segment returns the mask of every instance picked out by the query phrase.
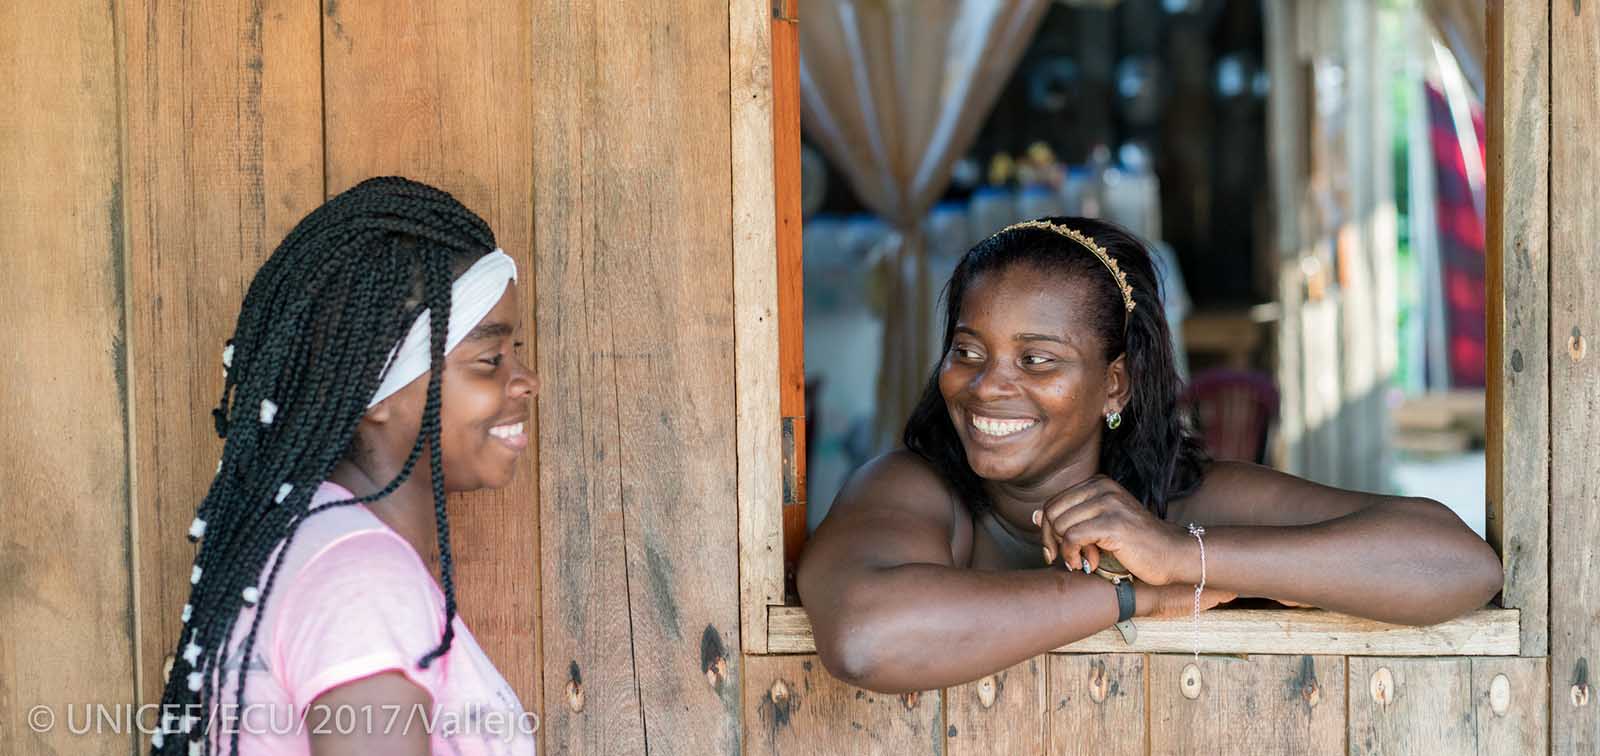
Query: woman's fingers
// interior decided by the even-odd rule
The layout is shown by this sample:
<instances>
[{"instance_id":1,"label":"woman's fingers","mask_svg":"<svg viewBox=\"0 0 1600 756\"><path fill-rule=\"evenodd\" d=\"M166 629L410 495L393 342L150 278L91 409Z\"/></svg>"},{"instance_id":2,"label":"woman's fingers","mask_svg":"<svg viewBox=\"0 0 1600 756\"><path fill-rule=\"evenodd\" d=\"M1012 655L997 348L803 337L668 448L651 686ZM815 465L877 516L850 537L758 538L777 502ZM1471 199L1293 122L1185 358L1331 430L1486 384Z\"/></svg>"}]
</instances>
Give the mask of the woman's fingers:
<instances>
[{"instance_id":1,"label":"woman's fingers","mask_svg":"<svg viewBox=\"0 0 1600 756\"><path fill-rule=\"evenodd\" d=\"M1032 521L1041 528L1041 542L1043 546L1043 561L1048 565L1054 562L1058 553L1056 536L1048 520L1044 518L1043 510L1035 510Z\"/></svg>"}]
</instances>

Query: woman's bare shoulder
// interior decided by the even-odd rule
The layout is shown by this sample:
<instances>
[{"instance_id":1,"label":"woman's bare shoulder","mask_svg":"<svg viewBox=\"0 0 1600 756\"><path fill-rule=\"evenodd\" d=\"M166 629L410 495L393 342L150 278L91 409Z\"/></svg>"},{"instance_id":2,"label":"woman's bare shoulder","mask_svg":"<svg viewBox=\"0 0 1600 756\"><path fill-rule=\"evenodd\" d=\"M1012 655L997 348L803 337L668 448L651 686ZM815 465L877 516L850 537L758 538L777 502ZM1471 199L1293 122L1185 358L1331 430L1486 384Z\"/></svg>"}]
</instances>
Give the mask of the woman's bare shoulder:
<instances>
[{"instance_id":1,"label":"woman's bare shoulder","mask_svg":"<svg viewBox=\"0 0 1600 756\"><path fill-rule=\"evenodd\" d=\"M877 553L886 554L900 550L892 546L899 546L925 559L933 548L948 555L961 533L967 532L970 541L971 520L957 516L964 510L953 490L929 462L910 450L898 449L880 455L864 464L853 473L835 499L824 521L813 538L813 542L870 541Z\"/></svg>"}]
</instances>

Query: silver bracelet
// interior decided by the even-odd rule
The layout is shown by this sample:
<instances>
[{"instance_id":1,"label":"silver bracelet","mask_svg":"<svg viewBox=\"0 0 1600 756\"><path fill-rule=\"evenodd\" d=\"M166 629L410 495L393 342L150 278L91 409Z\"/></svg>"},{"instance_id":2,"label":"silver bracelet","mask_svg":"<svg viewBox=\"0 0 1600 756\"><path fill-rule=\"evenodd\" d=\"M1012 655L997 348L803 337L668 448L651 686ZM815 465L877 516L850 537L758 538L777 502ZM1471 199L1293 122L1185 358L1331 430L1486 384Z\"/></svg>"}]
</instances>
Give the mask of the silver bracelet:
<instances>
[{"instance_id":1,"label":"silver bracelet","mask_svg":"<svg viewBox=\"0 0 1600 756\"><path fill-rule=\"evenodd\" d=\"M1200 582L1196 585L1194 597L1194 608L1192 620L1193 632L1194 661L1198 662L1198 654L1200 646L1200 638L1199 619L1201 603L1201 597L1206 581L1206 566L1204 542L1202 537L1205 533L1205 529L1190 522L1188 526L1188 532L1195 537L1200 546L1201 568Z\"/></svg>"}]
</instances>

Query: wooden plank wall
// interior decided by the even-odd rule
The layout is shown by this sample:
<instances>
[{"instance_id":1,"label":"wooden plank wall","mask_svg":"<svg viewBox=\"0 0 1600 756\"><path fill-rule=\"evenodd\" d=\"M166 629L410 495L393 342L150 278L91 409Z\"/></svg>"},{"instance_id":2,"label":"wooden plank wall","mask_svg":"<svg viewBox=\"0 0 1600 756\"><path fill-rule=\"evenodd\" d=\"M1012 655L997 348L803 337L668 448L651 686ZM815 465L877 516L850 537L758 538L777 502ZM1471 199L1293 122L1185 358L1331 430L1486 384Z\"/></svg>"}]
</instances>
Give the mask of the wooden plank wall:
<instances>
[{"instance_id":1,"label":"wooden plank wall","mask_svg":"<svg viewBox=\"0 0 1600 756\"><path fill-rule=\"evenodd\" d=\"M1486 535L1501 555L1506 577L1502 605L1521 609L1521 654L1527 656L1547 655L1549 627L1550 467L1550 182L1550 0L1512 0L1490 4L1488 18L1487 104L1488 184L1499 189L1487 193L1487 282L1488 368L1500 381L1490 381L1486 397L1487 463Z\"/></svg>"},{"instance_id":2,"label":"wooden plank wall","mask_svg":"<svg viewBox=\"0 0 1600 756\"><path fill-rule=\"evenodd\" d=\"M746 661L745 709L747 754L952 754L1007 753L1179 754L1237 752L1257 754L1429 754L1518 756L1548 751L1546 718L1550 703L1544 658L1391 658L1285 655L1251 657L1123 654L1083 655L1049 654L966 685L921 694L885 695L853 688L830 676L811 655L750 657Z\"/></svg>"},{"instance_id":3,"label":"wooden plank wall","mask_svg":"<svg viewBox=\"0 0 1600 756\"><path fill-rule=\"evenodd\" d=\"M0 620L0 753L128 753L132 738L115 732L75 735L69 731L67 706L72 706L81 731L86 704L126 702L134 685L132 597L128 580L134 531L128 508L124 239L119 154L118 62L113 23L102 2L0 3L0 90L7 94L0 116L0 246L6 261L0 285L0 411L6 430L0 441Z\"/></svg>"},{"instance_id":4,"label":"wooden plank wall","mask_svg":"<svg viewBox=\"0 0 1600 756\"><path fill-rule=\"evenodd\" d=\"M1600 585L1600 564L1593 557L1600 521L1600 370L1600 217L1593 202L1600 193L1600 149L1595 138L1600 129L1600 9L1594 2L1551 2L1550 185L1550 283L1549 290L1551 570L1559 579L1552 585L1550 638L1553 740L1556 754L1588 754L1600 751L1600 708L1592 669L1600 668L1600 624L1595 621Z\"/></svg>"},{"instance_id":5,"label":"wooden plank wall","mask_svg":"<svg viewBox=\"0 0 1600 756\"><path fill-rule=\"evenodd\" d=\"M534 47L534 199L538 261L541 480L544 623L545 747L552 753L738 753L741 699L734 368L729 3L705 0L668 4L535 0L534 16L546 30Z\"/></svg>"},{"instance_id":6,"label":"wooden plank wall","mask_svg":"<svg viewBox=\"0 0 1600 756\"><path fill-rule=\"evenodd\" d=\"M253 273L292 226L323 199L323 159L319 17L314 7L263 6L258 14L243 7L211 8L128 0L120 6L126 116L124 197L128 232L130 375L134 478L133 499L138 535L137 574L140 701L160 702L165 662L175 650L195 547L186 538L189 521L209 485L221 447L211 415L222 386L221 352Z\"/></svg>"}]
</instances>

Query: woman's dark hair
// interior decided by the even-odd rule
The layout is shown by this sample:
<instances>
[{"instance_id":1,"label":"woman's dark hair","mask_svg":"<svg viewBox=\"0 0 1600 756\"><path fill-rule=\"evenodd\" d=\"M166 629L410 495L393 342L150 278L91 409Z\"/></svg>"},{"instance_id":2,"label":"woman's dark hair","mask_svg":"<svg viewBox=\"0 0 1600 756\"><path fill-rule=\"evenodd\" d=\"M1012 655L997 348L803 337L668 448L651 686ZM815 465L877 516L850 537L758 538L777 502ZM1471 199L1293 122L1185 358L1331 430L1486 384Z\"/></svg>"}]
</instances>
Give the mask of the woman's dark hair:
<instances>
[{"instance_id":1,"label":"woman's dark hair","mask_svg":"<svg viewBox=\"0 0 1600 756\"><path fill-rule=\"evenodd\" d=\"M247 663L284 554L307 518L335 507L375 501L394 492L410 475L424 451L428 451L446 601L445 631L437 647L417 662L423 669L450 649L456 608L440 446L440 389L447 329L453 279L497 245L487 224L447 193L405 178L372 178L327 201L295 226L252 279L229 344L225 384L213 417L225 445L216 475L199 507L189 537L200 542L183 627L163 694L160 728L186 713L197 714L151 750L158 754L187 754L190 741L204 739L226 667L237 672L237 711L243 711ZM396 478L371 495L308 508L313 494L340 461L352 455L357 427L378 387L390 352L424 309L430 310L430 372L419 434ZM242 648L224 656L249 591L258 608ZM263 584L258 586L265 563L279 544L284 545ZM233 728L228 750L238 751L238 727ZM191 674L201 689L191 691Z\"/></svg>"},{"instance_id":2,"label":"woman's dark hair","mask_svg":"<svg viewBox=\"0 0 1600 756\"><path fill-rule=\"evenodd\" d=\"M1083 245L1052 230L1036 227L1004 230L977 244L962 257L944 291L945 324L941 355L949 352L965 295L978 278L1023 264L1063 282L1074 280L1085 282L1090 293L1087 324L1099 338L1108 362L1124 354L1132 391L1119 428L1103 430L1099 471L1117 481L1159 517L1165 517L1168 502L1195 489L1208 460L1176 406L1181 383L1176 370L1170 331L1164 315L1151 253L1137 237L1113 223L1088 218L1054 217L1040 220L1084 234L1106 249L1127 278L1136 307L1127 314L1122 296L1108 267ZM928 461L971 508L982 509L990 503L982 481L970 466L939 388L940 358L902 434L905 446Z\"/></svg>"}]
</instances>

